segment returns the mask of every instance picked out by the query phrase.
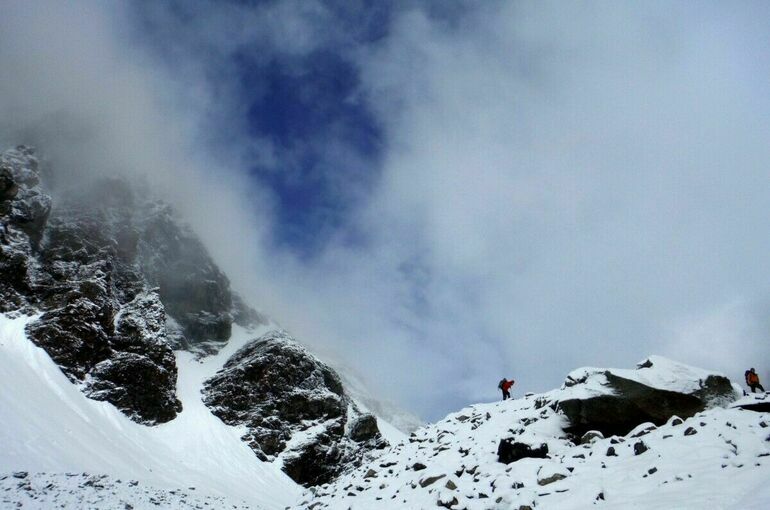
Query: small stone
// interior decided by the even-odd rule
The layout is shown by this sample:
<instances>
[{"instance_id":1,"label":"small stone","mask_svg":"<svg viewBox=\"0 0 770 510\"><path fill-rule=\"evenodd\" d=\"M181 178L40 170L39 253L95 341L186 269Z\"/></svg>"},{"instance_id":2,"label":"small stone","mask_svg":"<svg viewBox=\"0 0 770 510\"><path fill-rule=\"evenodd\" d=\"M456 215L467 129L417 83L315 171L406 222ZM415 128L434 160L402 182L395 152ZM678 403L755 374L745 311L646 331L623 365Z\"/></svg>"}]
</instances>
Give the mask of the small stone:
<instances>
[{"instance_id":1,"label":"small stone","mask_svg":"<svg viewBox=\"0 0 770 510\"><path fill-rule=\"evenodd\" d=\"M684 435L687 436L691 436L696 434L699 432L693 427L689 427L685 430Z\"/></svg>"},{"instance_id":2,"label":"small stone","mask_svg":"<svg viewBox=\"0 0 770 510\"><path fill-rule=\"evenodd\" d=\"M418 471L423 470L427 468L427 466L421 463L417 462L413 464L412 468L414 471Z\"/></svg>"},{"instance_id":3,"label":"small stone","mask_svg":"<svg viewBox=\"0 0 770 510\"><path fill-rule=\"evenodd\" d=\"M656 473L658 471L656 467L655 467L648 469L648 474L651 474L649 475Z\"/></svg>"},{"instance_id":4,"label":"small stone","mask_svg":"<svg viewBox=\"0 0 770 510\"><path fill-rule=\"evenodd\" d=\"M635 443L633 449L634 447L634 453L635 455L639 455L645 452L649 449L646 444L642 441L638 441L640 442Z\"/></svg>"},{"instance_id":5,"label":"small stone","mask_svg":"<svg viewBox=\"0 0 770 510\"><path fill-rule=\"evenodd\" d=\"M557 481L567 478L567 476L561 473L555 473L548 477L538 480L538 485L543 486L548 485Z\"/></svg>"},{"instance_id":6,"label":"small stone","mask_svg":"<svg viewBox=\"0 0 770 510\"><path fill-rule=\"evenodd\" d=\"M366 478L364 479L377 477L377 473L375 470L371 469L369 469L365 475L364 478Z\"/></svg>"},{"instance_id":7,"label":"small stone","mask_svg":"<svg viewBox=\"0 0 770 510\"><path fill-rule=\"evenodd\" d=\"M581 438L580 444L590 444L600 439L604 439L604 435L600 431L592 430L585 433Z\"/></svg>"},{"instance_id":8,"label":"small stone","mask_svg":"<svg viewBox=\"0 0 770 510\"><path fill-rule=\"evenodd\" d=\"M446 476L445 474L440 474L442 475L438 475L425 478L421 480L420 479L419 485L423 488L427 487Z\"/></svg>"},{"instance_id":9,"label":"small stone","mask_svg":"<svg viewBox=\"0 0 770 510\"><path fill-rule=\"evenodd\" d=\"M612 446L607 449L606 456L617 456L617 454L614 447L613 448Z\"/></svg>"}]
</instances>

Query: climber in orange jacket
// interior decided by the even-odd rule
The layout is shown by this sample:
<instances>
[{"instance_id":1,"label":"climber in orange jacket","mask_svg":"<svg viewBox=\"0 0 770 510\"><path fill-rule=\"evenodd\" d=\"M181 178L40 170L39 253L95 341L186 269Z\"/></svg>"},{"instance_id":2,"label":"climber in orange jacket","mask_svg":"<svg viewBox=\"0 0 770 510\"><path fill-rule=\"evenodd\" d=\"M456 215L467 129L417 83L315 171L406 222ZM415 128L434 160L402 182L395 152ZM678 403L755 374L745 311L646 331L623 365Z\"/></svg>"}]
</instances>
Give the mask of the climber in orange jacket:
<instances>
[{"instance_id":1,"label":"climber in orange jacket","mask_svg":"<svg viewBox=\"0 0 770 510\"><path fill-rule=\"evenodd\" d=\"M766 391L760 383L758 375L756 373L754 368L752 368L745 372L746 383L750 388L753 394L758 389L762 392Z\"/></svg>"},{"instance_id":2,"label":"climber in orange jacket","mask_svg":"<svg viewBox=\"0 0 770 510\"><path fill-rule=\"evenodd\" d=\"M503 400L506 400L507 398L511 398L510 391L509 393L510 388L514 385L515 381L513 379L509 381L505 377L499 382L498 387L502 392L503 396Z\"/></svg>"}]
</instances>

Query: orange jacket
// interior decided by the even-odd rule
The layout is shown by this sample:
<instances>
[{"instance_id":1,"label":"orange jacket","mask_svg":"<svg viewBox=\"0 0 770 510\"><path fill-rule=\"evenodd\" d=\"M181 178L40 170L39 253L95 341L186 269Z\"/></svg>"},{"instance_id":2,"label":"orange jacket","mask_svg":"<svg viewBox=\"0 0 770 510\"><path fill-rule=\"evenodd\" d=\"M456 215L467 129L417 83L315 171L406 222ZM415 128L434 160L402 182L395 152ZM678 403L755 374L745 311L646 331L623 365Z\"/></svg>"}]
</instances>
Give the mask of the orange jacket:
<instances>
[{"instance_id":1,"label":"orange jacket","mask_svg":"<svg viewBox=\"0 0 770 510\"><path fill-rule=\"evenodd\" d=\"M759 384L759 378L757 374L755 373L749 372L747 376L747 383L750 385Z\"/></svg>"},{"instance_id":2,"label":"orange jacket","mask_svg":"<svg viewBox=\"0 0 770 510\"><path fill-rule=\"evenodd\" d=\"M507 391L513 386L514 382L513 380L507 381L507 380L503 383L502 388L505 391Z\"/></svg>"}]
</instances>

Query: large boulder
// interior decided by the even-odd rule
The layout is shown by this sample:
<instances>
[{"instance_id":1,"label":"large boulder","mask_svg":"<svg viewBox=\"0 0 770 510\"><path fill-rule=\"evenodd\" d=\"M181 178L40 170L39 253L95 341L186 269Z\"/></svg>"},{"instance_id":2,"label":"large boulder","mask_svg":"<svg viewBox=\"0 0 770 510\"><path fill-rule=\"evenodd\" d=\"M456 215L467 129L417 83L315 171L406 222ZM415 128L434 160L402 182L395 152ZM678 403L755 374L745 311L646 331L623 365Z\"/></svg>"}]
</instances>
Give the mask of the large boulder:
<instances>
[{"instance_id":1,"label":"large boulder","mask_svg":"<svg viewBox=\"0 0 770 510\"><path fill-rule=\"evenodd\" d=\"M745 396L732 404L733 407L756 412L770 412L770 393L753 393Z\"/></svg>"},{"instance_id":2,"label":"large boulder","mask_svg":"<svg viewBox=\"0 0 770 510\"><path fill-rule=\"evenodd\" d=\"M247 431L243 438L261 459L269 461L280 459L284 471L296 481L307 486L328 483L348 467L359 464L366 451L387 445L380 434L373 416L360 412L353 401L346 395L339 377L332 369L300 346L284 331L272 331L249 343L233 355L220 372L204 383L204 401L213 413L229 425L245 427Z\"/></svg>"},{"instance_id":3,"label":"large boulder","mask_svg":"<svg viewBox=\"0 0 770 510\"><path fill-rule=\"evenodd\" d=\"M591 430L598 430L606 436L626 434L641 423L650 422L660 426L674 415L685 418L711 407L728 405L737 398L737 391L726 377L691 367L657 356L653 356L639 364L636 370L582 368L573 372L567 378L558 398L558 409L570 420L566 430L579 437Z\"/></svg>"}]
</instances>

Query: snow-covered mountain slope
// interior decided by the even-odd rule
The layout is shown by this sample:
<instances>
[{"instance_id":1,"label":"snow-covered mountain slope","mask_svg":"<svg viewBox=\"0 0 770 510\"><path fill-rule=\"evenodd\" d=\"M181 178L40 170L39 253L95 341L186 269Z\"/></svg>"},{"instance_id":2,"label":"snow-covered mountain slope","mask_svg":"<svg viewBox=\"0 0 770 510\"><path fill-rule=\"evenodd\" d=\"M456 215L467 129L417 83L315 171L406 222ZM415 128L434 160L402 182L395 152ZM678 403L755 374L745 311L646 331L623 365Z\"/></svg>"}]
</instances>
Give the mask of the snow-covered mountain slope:
<instances>
[{"instance_id":1,"label":"snow-covered mountain slope","mask_svg":"<svg viewBox=\"0 0 770 510\"><path fill-rule=\"evenodd\" d=\"M228 504L241 505L246 504L253 508L278 509L295 502L300 489L277 466L257 460L248 445L241 440L242 430L225 425L209 411L201 401L200 392L204 380L212 376L238 348L262 331L249 332L235 325L232 339L217 355L198 361L192 353L177 352L178 377L177 391L184 410L172 421L151 427L135 423L110 404L89 399L68 379L46 353L27 339L23 328L31 318L21 316L16 318L0 315L0 416L0 476L20 471L55 474L86 472L91 475L110 475L111 479L136 480L144 487L169 490L195 488L194 493L199 497L210 496L227 499ZM115 508L114 501L102 505L71 504L68 508Z\"/></svg>"},{"instance_id":2,"label":"snow-covered mountain slope","mask_svg":"<svg viewBox=\"0 0 770 510\"><path fill-rule=\"evenodd\" d=\"M172 432L171 446L181 441L176 435L194 417L204 417L194 425L211 423L211 412L202 406L200 392L204 378L209 381L208 399L204 401L219 419L232 426L227 433L247 442L256 456L249 461L272 460L300 484L311 485L326 481L359 462L368 450L387 446L379 432L377 420L352 400L334 370L300 346L273 348L262 356L259 338L269 321L240 298L190 226L171 207L143 185L116 178L103 177L51 186L57 169L40 163L33 148L22 146L0 153L0 313L31 318L24 326L26 339L41 347L72 384L93 400L108 402L134 422L149 426L175 422L172 426L157 429ZM193 441L217 453L217 434L192 434ZM334 398L322 398L325 381L332 383ZM57 384L48 389L69 396L70 389ZM324 374L321 378L309 376L307 367L317 367L313 373ZM252 328L254 337L244 338L242 328ZM178 419L184 403L194 408ZM191 358L203 360L204 375ZM244 354L228 361L241 347ZM35 362L30 378L41 364ZM215 374L226 365L225 373Z\"/></svg>"},{"instance_id":3,"label":"snow-covered mountain slope","mask_svg":"<svg viewBox=\"0 0 770 510\"><path fill-rule=\"evenodd\" d=\"M659 426L643 422L623 436L604 437L598 432L577 438L565 432L572 424L560 408L560 402L618 394L604 379L610 372L652 385L658 391L698 392L712 374L653 356L654 369L620 370L581 369L572 373L563 389L515 400L471 406L417 431L411 438L391 448L374 462L327 485L309 490L298 508L365 509L446 507L471 510L553 508L558 509L609 508L669 509L770 508L770 415L734 408L712 407L683 420L673 416ZM509 438L510 449L500 444Z\"/></svg>"}]
</instances>

